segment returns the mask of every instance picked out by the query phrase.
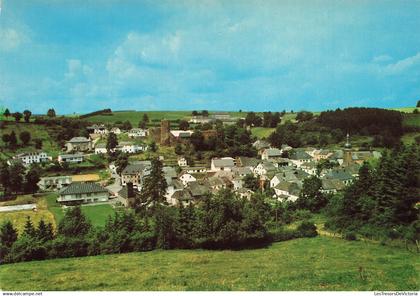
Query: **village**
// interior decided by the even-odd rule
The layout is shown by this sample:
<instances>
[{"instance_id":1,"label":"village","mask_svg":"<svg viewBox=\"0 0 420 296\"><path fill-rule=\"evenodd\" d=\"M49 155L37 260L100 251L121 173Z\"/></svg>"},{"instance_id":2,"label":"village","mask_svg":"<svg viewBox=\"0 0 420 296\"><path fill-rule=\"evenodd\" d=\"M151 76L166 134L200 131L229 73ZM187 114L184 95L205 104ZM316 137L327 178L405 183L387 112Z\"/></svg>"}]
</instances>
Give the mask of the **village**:
<instances>
[{"instance_id":1,"label":"village","mask_svg":"<svg viewBox=\"0 0 420 296\"><path fill-rule=\"evenodd\" d=\"M210 193L216 193L221 189L230 189L240 197L249 199L255 192L263 192L274 201L284 201L295 202L300 196L304 180L312 176L318 176L322 182L321 191L326 194L334 194L342 191L356 178L363 162L380 158L380 151L360 151L351 145L351 137L347 134L345 145L337 149L306 147L293 148L285 144L278 148L272 147L267 140L255 138L251 145L257 152L257 157L236 156L213 157L207 161L194 161L190 155L178 155L176 161L167 161L163 155L158 156L163 165L163 172L168 186L165 194L166 202L170 205L176 206L180 204L186 205L197 202ZM18 154L8 160L8 164L19 162L28 167L33 164L47 164L57 160L60 165L67 164L75 165L82 164L86 158L95 155L106 159L108 153L118 152L130 156L140 155L151 149L157 149L149 146L174 147L178 145L188 145L195 130L189 129L181 130L171 129L169 120L161 120L159 127L137 128L126 130L116 127L108 127L104 124L95 124L85 128L90 137L73 137L66 142L60 154L54 159L43 151ZM40 192L58 192L57 203L66 206L84 204L107 203L132 207L135 199L141 191L144 179L150 173L151 159L139 160L128 158L128 162L121 168L114 162L109 163L107 169L109 178L100 180L95 174L83 176L58 174L41 177L38 183ZM196 115L191 117L190 123L198 125L206 124L211 126L216 120L226 125L236 124L236 120L225 113L216 113L209 116ZM110 149L107 145L107 140L112 133L116 139L125 139ZM204 131L204 138L217 136L217 130L209 129Z\"/></svg>"}]
</instances>

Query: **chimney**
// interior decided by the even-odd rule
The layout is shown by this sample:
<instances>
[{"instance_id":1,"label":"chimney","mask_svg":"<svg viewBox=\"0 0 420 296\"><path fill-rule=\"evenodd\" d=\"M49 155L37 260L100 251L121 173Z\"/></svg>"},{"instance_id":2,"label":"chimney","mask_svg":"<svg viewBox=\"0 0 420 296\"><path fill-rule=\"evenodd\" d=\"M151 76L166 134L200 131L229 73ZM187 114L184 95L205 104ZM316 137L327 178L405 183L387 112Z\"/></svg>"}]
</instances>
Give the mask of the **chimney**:
<instances>
[{"instance_id":1,"label":"chimney","mask_svg":"<svg viewBox=\"0 0 420 296\"><path fill-rule=\"evenodd\" d=\"M128 182L127 185L127 198L131 198L134 197L133 183L132 182Z\"/></svg>"}]
</instances>

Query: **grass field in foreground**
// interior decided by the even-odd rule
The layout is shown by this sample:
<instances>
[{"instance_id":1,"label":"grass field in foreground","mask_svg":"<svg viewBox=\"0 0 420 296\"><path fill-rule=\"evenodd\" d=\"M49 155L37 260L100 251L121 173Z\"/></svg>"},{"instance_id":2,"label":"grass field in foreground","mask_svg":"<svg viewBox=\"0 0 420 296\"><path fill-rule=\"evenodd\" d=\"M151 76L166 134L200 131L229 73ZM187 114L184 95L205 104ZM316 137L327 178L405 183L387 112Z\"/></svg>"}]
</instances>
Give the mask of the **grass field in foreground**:
<instances>
[{"instance_id":1,"label":"grass field in foreground","mask_svg":"<svg viewBox=\"0 0 420 296\"><path fill-rule=\"evenodd\" d=\"M77 258L61 259L5 265L0 267L1 289L8 290L419 290L419 265L418 256L404 250L361 242L352 242L326 237L317 237L282 242L263 249L233 251L179 250L163 251L159 250L150 252ZM364 268L361 277L359 267Z\"/></svg>"}]
</instances>

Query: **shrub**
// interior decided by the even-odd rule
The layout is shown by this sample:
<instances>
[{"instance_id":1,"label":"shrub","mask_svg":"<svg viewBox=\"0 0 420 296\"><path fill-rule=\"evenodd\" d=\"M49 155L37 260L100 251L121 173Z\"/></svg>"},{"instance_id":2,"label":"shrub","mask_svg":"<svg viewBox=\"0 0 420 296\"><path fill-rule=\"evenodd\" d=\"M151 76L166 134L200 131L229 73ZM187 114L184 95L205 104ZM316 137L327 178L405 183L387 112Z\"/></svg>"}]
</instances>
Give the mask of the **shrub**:
<instances>
[{"instance_id":1,"label":"shrub","mask_svg":"<svg viewBox=\"0 0 420 296\"><path fill-rule=\"evenodd\" d=\"M299 233L295 230L292 230L280 228L277 230L271 231L269 234L273 242L278 242L290 240L295 238L299 237Z\"/></svg>"},{"instance_id":2,"label":"shrub","mask_svg":"<svg viewBox=\"0 0 420 296\"><path fill-rule=\"evenodd\" d=\"M298 226L297 231L300 237L314 237L318 235L317 228L313 222L308 221L304 221Z\"/></svg>"},{"instance_id":3,"label":"shrub","mask_svg":"<svg viewBox=\"0 0 420 296\"><path fill-rule=\"evenodd\" d=\"M344 239L346 240L353 241L357 240L357 237L355 232L351 231L346 231L343 236Z\"/></svg>"}]
</instances>

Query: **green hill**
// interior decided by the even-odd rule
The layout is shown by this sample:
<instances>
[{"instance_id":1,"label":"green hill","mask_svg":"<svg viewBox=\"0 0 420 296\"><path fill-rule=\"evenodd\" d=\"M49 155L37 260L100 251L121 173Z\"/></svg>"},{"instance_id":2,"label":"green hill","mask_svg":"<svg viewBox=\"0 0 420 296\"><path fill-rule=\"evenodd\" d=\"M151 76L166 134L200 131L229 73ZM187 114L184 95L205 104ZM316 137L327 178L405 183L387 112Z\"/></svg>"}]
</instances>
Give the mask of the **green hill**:
<instances>
[{"instance_id":1,"label":"green hill","mask_svg":"<svg viewBox=\"0 0 420 296\"><path fill-rule=\"evenodd\" d=\"M420 265L417 255L401 249L356 241L351 242L327 237L299 239L275 244L262 249L235 251L177 250L164 251L160 250L148 252L78 258L61 259L4 265L0 267L0 289L7 290L419 290L420 286L418 275L420 271Z\"/></svg>"}]
</instances>

